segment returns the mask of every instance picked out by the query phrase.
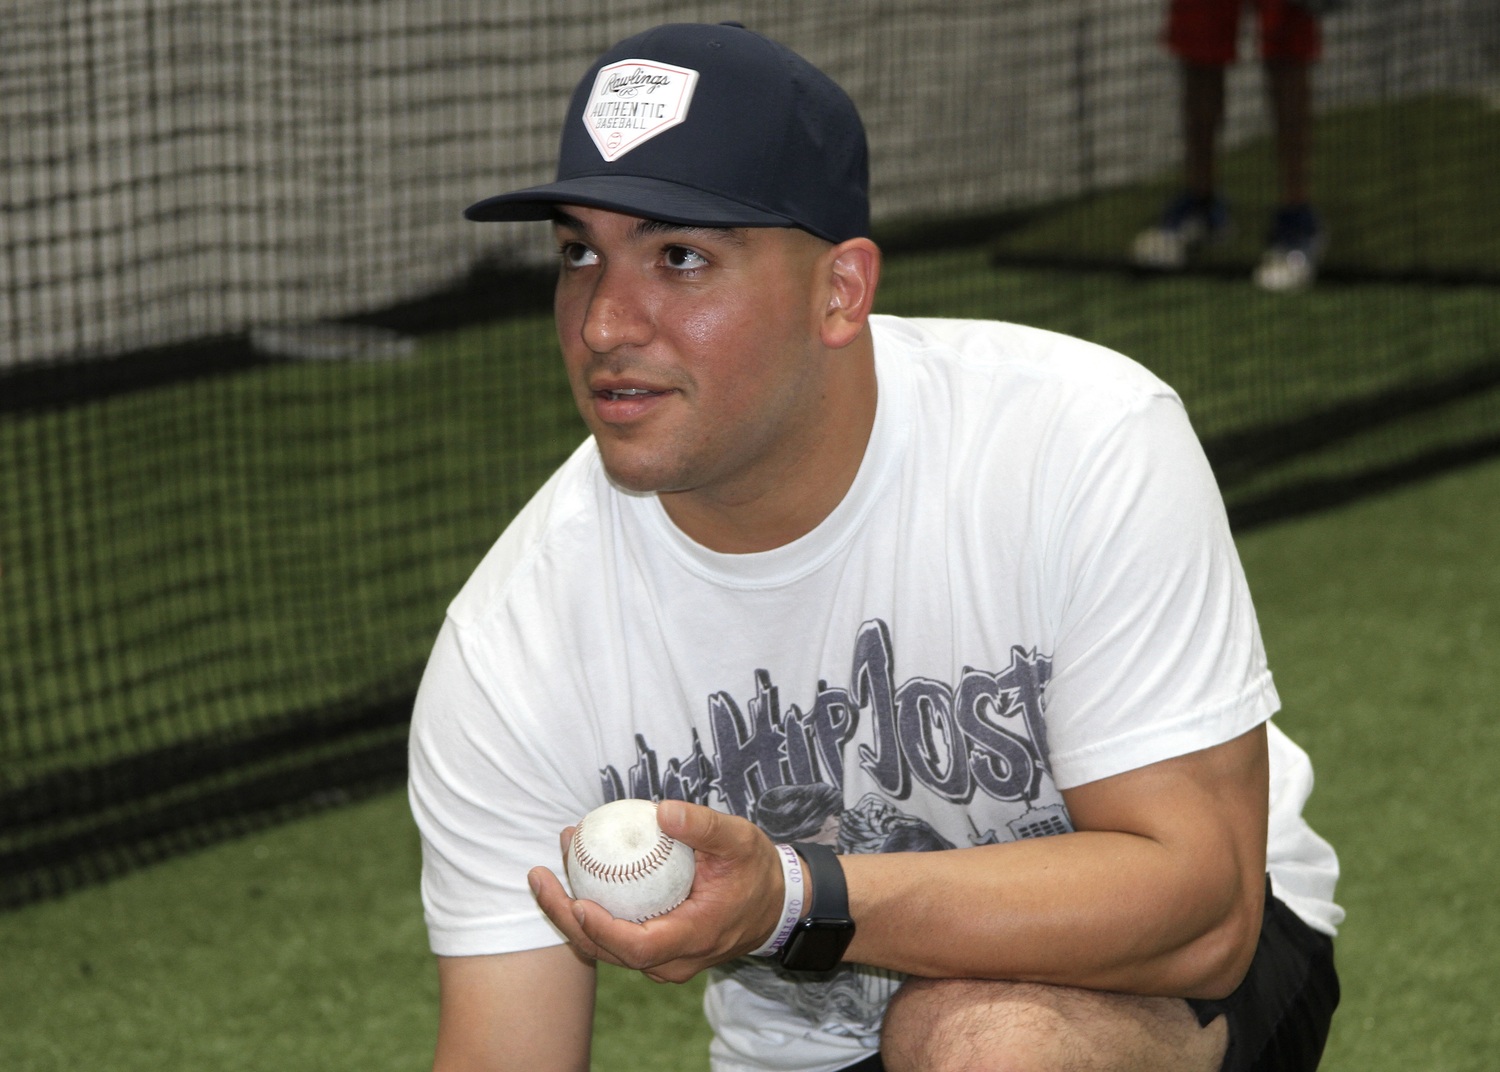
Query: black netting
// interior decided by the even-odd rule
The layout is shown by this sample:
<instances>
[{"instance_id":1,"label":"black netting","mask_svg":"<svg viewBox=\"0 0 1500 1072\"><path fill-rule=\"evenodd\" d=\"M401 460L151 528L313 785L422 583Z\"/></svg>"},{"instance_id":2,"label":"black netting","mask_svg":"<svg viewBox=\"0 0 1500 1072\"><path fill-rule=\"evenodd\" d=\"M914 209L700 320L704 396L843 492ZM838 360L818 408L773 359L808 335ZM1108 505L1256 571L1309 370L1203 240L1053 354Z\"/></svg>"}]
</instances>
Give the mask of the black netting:
<instances>
[{"instance_id":1,"label":"black netting","mask_svg":"<svg viewBox=\"0 0 1500 1072\"><path fill-rule=\"evenodd\" d=\"M593 56L617 38L660 21L738 19L799 49L850 89L870 128L877 235L889 253L882 307L892 312L1009 318L1085 335L1141 359L1183 392L1240 526L1320 507L1496 451L1500 429L1500 10L1486 0L1352 0L1324 22L1326 53L1315 74L1314 198L1332 235L1316 286L1298 294L1266 294L1248 283L1276 197L1274 142L1259 65L1248 59L1230 70L1220 173L1236 228L1179 273L1142 272L1127 251L1181 182L1176 67L1159 43L1164 3L1154 0L821 4L795 2L538 4L377 0L91 0L62 4L27 0L7 6L0 45L0 905L17 905L252 826L400 783L409 701L445 604L507 519L582 436L553 353L545 226L465 224L458 212L473 199L548 177L567 93Z\"/></svg>"}]
</instances>

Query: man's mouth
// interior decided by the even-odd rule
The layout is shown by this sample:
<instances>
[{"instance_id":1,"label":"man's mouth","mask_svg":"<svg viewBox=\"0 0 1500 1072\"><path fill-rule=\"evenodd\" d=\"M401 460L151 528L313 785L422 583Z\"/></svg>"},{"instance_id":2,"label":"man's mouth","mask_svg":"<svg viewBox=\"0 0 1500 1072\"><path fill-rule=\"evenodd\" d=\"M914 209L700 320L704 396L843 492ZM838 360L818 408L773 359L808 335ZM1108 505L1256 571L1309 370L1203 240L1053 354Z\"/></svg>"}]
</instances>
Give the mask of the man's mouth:
<instances>
[{"instance_id":1,"label":"man's mouth","mask_svg":"<svg viewBox=\"0 0 1500 1072\"><path fill-rule=\"evenodd\" d=\"M597 393L608 400L615 400L642 397L660 393L645 389L631 388L616 390L604 390Z\"/></svg>"}]
</instances>

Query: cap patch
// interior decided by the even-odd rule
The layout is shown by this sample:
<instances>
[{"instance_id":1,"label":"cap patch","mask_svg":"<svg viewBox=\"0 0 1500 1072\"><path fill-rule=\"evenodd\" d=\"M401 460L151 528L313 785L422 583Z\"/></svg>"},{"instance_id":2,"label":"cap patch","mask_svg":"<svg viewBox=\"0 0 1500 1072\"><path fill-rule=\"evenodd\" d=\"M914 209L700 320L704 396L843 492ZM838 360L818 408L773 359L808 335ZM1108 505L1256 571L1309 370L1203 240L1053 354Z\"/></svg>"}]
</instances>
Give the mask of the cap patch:
<instances>
[{"instance_id":1,"label":"cap patch","mask_svg":"<svg viewBox=\"0 0 1500 1072\"><path fill-rule=\"evenodd\" d=\"M604 160L611 162L659 134L682 123L686 118L698 77L697 71L652 60L628 59L600 68L581 119Z\"/></svg>"}]
</instances>

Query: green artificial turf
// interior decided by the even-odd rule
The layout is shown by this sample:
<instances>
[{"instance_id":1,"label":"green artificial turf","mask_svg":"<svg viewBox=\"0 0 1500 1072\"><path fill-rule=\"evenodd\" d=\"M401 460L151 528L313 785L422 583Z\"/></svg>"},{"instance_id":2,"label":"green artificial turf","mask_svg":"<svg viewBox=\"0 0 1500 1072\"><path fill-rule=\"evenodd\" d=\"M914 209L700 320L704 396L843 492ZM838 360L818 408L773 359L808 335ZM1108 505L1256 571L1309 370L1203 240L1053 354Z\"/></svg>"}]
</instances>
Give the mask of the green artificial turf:
<instances>
[{"instance_id":1,"label":"green artificial turf","mask_svg":"<svg viewBox=\"0 0 1500 1072\"><path fill-rule=\"evenodd\" d=\"M1500 731L1494 712L1500 689L1500 463L1491 463L1328 515L1255 532L1239 540L1285 709L1277 721L1312 754L1319 781L1307 814L1340 851L1343 872L1338 899L1349 912L1337 953L1346 996L1324 1068L1345 1072L1491 1069L1500 1045L1500 1022L1493 1009L1500 987L1500 800L1493 786Z\"/></svg>"},{"instance_id":2,"label":"green artificial turf","mask_svg":"<svg viewBox=\"0 0 1500 1072\"><path fill-rule=\"evenodd\" d=\"M1323 1068L1333 1072L1489 1072L1500 1041L1493 1005L1500 952L1500 797L1491 788L1500 735L1492 700L1500 691L1500 463L1492 462L1338 510L1257 530L1239 539L1285 709L1277 720L1313 757L1319 780L1307 814L1339 850L1344 873L1337 896L1349 913L1337 948L1345 995ZM0 1068L32 1072L97 1068L120 1072L256 1069L381 1072L422 1067L430 1058L437 995L417 898L418 849L402 795L394 794L231 842L56 901L0 916ZM703 1069L706 1049L698 986L664 987L613 969L603 972L594 1065L603 1072Z\"/></svg>"},{"instance_id":3,"label":"green artificial turf","mask_svg":"<svg viewBox=\"0 0 1500 1072\"><path fill-rule=\"evenodd\" d=\"M403 794L397 793L295 822L138 872L115 882L0 917L0 1068L15 1072L92 1068L117 1072L403 1071L430 1065L436 1022L436 973L427 948L417 888L419 850ZM600 1068L613 1072L674 1072L705 1068L708 1033L700 1011L701 983L666 989L632 973L604 968L598 1014ZM630 1053L633 1037L645 1044Z\"/></svg>"}]
</instances>

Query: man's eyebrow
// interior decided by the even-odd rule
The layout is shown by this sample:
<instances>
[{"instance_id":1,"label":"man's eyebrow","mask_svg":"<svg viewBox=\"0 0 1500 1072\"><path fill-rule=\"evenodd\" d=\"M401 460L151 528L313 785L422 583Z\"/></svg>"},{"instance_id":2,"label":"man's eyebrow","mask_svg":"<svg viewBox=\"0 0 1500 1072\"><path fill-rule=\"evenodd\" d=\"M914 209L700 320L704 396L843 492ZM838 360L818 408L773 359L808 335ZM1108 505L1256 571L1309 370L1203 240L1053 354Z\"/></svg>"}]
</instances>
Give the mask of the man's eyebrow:
<instances>
[{"instance_id":1,"label":"man's eyebrow","mask_svg":"<svg viewBox=\"0 0 1500 1072\"><path fill-rule=\"evenodd\" d=\"M681 224L652 218L643 218L638 221L632 232L632 237L646 237L676 234L713 236L742 246L746 240L741 229L727 226ZM553 207L549 214L554 225L566 228L587 238L591 230L586 223L561 208Z\"/></svg>"},{"instance_id":2,"label":"man's eyebrow","mask_svg":"<svg viewBox=\"0 0 1500 1072\"><path fill-rule=\"evenodd\" d=\"M587 235L589 229L585 223L560 208L553 206L550 210L549 214L551 221L555 226L564 227L582 234Z\"/></svg>"},{"instance_id":3,"label":"man's eyebrow","mask_svg":"<svg viewBox=\"0 0 1500 1072\"><path fill-rule=\"evenodd\" d=\"M746 241L741 229L727 226L679 224L655 219L642 219L634 229L634 234L639 237L679 234L709 236L727 240L742 246Z\"/></svg>"}]
</instances>

